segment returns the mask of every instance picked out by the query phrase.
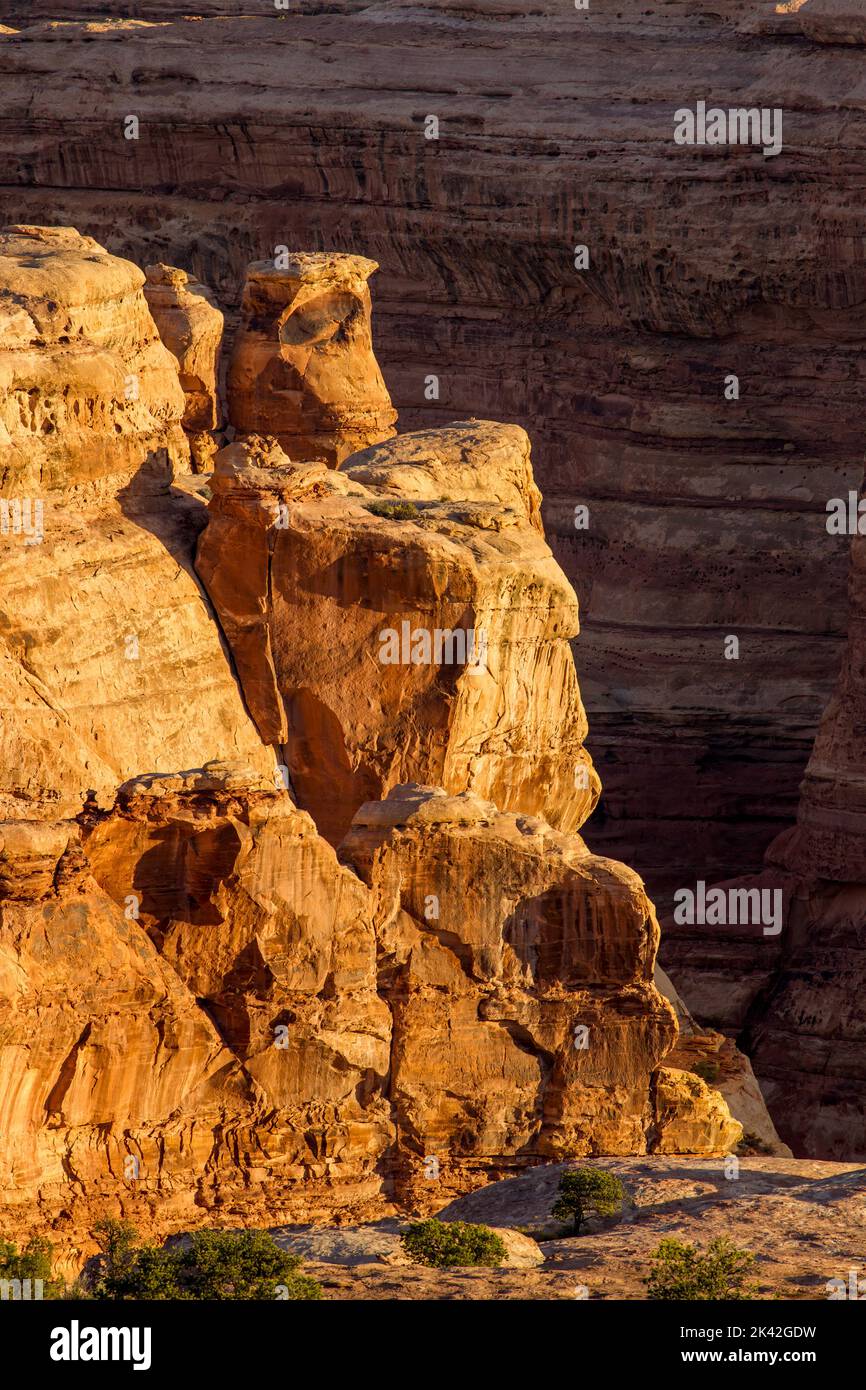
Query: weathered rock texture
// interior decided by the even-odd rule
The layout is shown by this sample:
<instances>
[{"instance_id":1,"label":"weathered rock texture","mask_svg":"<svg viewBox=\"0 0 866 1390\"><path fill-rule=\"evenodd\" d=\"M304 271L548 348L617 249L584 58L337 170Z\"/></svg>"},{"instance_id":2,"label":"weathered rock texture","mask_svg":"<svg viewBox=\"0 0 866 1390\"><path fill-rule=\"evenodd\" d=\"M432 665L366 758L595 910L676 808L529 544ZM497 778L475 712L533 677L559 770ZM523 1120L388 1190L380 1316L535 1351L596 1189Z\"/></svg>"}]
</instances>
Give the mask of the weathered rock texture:
<instances>
[{"instance_id":1,"label":"weathered rock texture","mask_svg":"<svg viewBox=\"0 0 866 1390\"><path fill-rule=\"evenodd\" d=\"M761 928L685 927L666 922L665 959L691 1008L702 1019L739 1036L750 1057L778 1131L796 1152L818 1157L866 1157L866 1011L862 1002L866 993L866 538L857 534L851 543L849 638L837 687L824 715L802 786L797 824L779 836L769 848L763 873L725 886L781 892L785 912L782 933L768 939Z\"/></svg>"},{"instance_id":2,"label":"weathered rock texture","mask_svg":"<svg viewBox=\"0 0 866 1390\"><path fill-rule=\"evenodd\" d=\"M208 465L216 448L210 434L221 422L219 403L219 356L225 320L210 291L185 271L174 267L159 264L146 267L145 296L163 343L177 360L181 384L186 402L182 423L190 438L190 444L196 464L201 469Z\"/></svg>"},{"instance_id":3,"label":"weathered rock texture","mask_svg":"<svg viewBox=\"0 0 866 1390\"><path fill-rule=\"evenodd\" d=\"M597 800L599 784L584 745L587 728L569 642L579 629L577 599L539 531L537 494L528 464L528 440L521 430L473 420L442 431L431 456L431 435L401 436L391 445L348 459L338 473L292 466L271 451L263 468L262 444L233 444L216 458L208 525L200 540L197 567L229 640L248 705L265 743L279 745L298 803L312 814L321 833L337 845L358 806L404 781L423 781L456 792L469 788L503 808L541 814L566 831L580 826ZM406 510L394 494L416 498Z\"/></svg>"},{"instance_id":4,"label":"weathered rock texture","mask_svg":"<svg viewBox=\"0 0 866 1390\"><path fill-rule=\"evenodd\" d=\"M227 381L230 422L242 433L272 433L293 459L325 459L334 466L355 451L392 435L396 415L373 351L369 278L378 265L364 257L329 253L298 253L284 256L284 261L259 262L249 267L243 297L241 319Z\"/></svg>"},{"instance_id":5,"label":"weathered rock texture","mask_svg":"<svg viewBox=\"0 0 866 1390\"><path fill-rule=\"evenodd\" d=\"M3 826L3 877L0 906L0 1187L4 1230L59 1223L62 1235L82 1225L82 1199L110 1211L128 1203L142 1210L163 1199L168 1223L179 1207L192 1210L196 1194L208 1187L221 1160L214 1134L236 1128L238 1107L251 1096L249 1080L191 994L134 921L128 919L91 877L73 822Z\"/></svg>"},{"instance_id":6,"label":"weathered rock texture","mask_svg":"<svg viewBox=\"0 0 866 1390\"><path fill-rule=\"evenodd\" d=\"M391 1016L376 992L376 947L370 897L355 875L338 864L333 850L317 834L309 816L296 810L286 793L255 782L247 769L216 766L173 777L141 778L122 787L114 814L95 818L84 838L95 876L119 904L134 895L138 919L167 962L204 1008L270 1110L280 1113L282 1130L290 1137L280 1159L282 1176L299 1179L330 1176L333 1170L356 1179L384 1153L392 1135L385 1092L390 1058Z\"/></svg>"},{"instance_id":7,"label":"weathered rock texture","mask_svg":"<svg viewBox=\"0 0 866 1390\"><path fill-rule=\"evenodd\" d=\"M187 467L187 446L180 422L185 406L174 359L161 342L142 291L143 272L70 229L11 228L0 234L0 513L0 816L59 819L77 813L90 789L112 802L118 784L142 770L169 771L220 756L240 757L268 775L273 764L246 712L206 599L192 569L192 554L203 508L170 487L174 469Z\"/></svg>"},{"instance_id":8,"label":"weathered rock texture","mask_svg":"<svg viewBox=\"0 0 866 1390\"><path fill-rule=\"evenodd\" d=\"M12 1233L47 1224L71 1259L97 1214L123 1211L149 1232L177 1231L215 1211L225 1223L326 1218L342 1210L363 1218L395 1201L421 1211L494 1175L566 1153L727 1152L743 1133L718 1095L693 1076L660 1065L676 1035L675 1015L651 982L658 927L637 875L533 818L504 815L475 797L410 786L360 810L340 863L307 816L242 765L213 764L184 774L141 777L123 786L111 812L90 807L74 822L10 823L0 833L0 1229Z\"/></svg>"},{"instance_id":9,"label":"weathered rock texture","mask_svg":"<svg viewBox=\"0 0 866 1390\"><path fill-rule=\"evenodd\" d=\"M601 1152L727 1151L743 1134L722 1100L695 1076L658 1067L676 1039L675 1016L652 982L659 930L641 882L626 866L592 856L578 837L567 837L537 818L503 814L471 793L449 797L439 790L410 786L393 789L386 800L362 806L340 851L375 892L380 943L380 984L395 1014L391 1090L400 1147L414 1158L414 1177L423 1188L431 1157L447 1167L486 1152L581 1156Z\"/></svg>"},{"instance_id":10,"label":"weathered rock texture","mask_svg":"<svg viewBox=\"0 0 866 1390\"><path fill-rule=\"evenodd\" d=\"M531 433L550 543L584 604L579 672L606 796L587 833L595 846L634 864L655 890L688 882L700 867L709 882L758 868L765 845L795 818L797 787L837 670L844 634L845 559L824 529L824 503L861 480L866 275L860 233L866 121L862 97L862 48L829 40L862 35L857 0L811 0L780 15L773 0L678 0L641 10L594 3L584 12L561 0L390 0L387 5L307 1L283 18L242 0L138 0L136 14L165 24L80 23L82 16L121 12L110 0L53 0L49 12L69 25L34 24L34 6L4 0L0 15L22 32L4 36L0 131L5 216L49 223L62 215L140 265L160 260L189 266L236 313L249 261L271 257L279 244L360 253L378 260L376 348L404 428L416 429L472 414L520 422ZM745 147L675 146L673 112L696 99L784 108L784 152L773 160ZM722 659L726 634L741 636L740 661ZM740 375L740 401L723 399L727 374ZM589 530L574 530L576 503L590 506ZM123 138L127 114L140 115L140 140ZM574 246L590 248L590 270L575 271ZM426 115L439 117L439 140L425 138ZM429 376L439 377L438 401L427 397Z\"/></svg>"},{"instance_id":11,"label":"weathered rock texture","mask_svg":"<svg viewBox=\"0 0 866 1390\"><path fill-rule=\"evenodd\" d=\"M734 1118L741 1123L745 1135L738 1151L778 1155L791 1157L791 1149L781 1141L769 1113L750 1061L725 1034L696 1022L665 972L657 964L654 976L656 987L673 1006L677 1017L678 1035L674 1048L666 1060L668 1065L701 1076L722 1096Z\"/></svg>"}]
</instances>

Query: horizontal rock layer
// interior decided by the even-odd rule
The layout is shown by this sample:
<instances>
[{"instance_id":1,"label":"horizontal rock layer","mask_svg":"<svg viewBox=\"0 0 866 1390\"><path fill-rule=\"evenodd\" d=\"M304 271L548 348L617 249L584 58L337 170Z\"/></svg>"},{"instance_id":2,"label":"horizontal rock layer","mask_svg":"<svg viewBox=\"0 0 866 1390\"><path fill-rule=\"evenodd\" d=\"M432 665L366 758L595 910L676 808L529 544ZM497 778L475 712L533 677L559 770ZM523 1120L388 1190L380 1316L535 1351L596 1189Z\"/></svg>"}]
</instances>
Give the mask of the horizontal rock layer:
<instances>
[{"instance_id":1,"label":"horizontal rock layer","mask_svg":"<svg viewBox=\"0 0 866 1390\"><path fill-rule=\"evenodd\" d=\"M762 928L666 925L665 958L691 1007L702 1018L738 1035L751 1057L766 1100L782 1137L799 1153L829 1158L866 1156L866 1067L863 1062L866 1014L866 737L866 540L857 534L851 543L849 633L838 684L824 714L802 785L797 823L779 836L768 849L763 874L721 886L748 893L779 893L779 933L768 936Z\"/></svg>"}]
</instances>

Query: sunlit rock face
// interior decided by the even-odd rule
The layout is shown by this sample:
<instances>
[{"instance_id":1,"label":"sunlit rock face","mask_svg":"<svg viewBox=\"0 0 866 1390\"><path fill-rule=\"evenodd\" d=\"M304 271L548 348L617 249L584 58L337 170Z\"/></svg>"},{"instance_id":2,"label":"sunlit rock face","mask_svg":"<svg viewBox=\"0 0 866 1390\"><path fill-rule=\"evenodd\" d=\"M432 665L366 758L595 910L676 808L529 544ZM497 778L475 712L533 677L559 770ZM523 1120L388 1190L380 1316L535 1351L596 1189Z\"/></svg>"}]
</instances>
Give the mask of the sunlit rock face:
<instances>
[{"instance_id":1,"label":"sunlit rock face","mask_svg":"<svg viewBox=\"0 0 866 1390\"><path fill-rule=\"evenodd\" d=\"M217 311L170 266L150 273L164 341L148 308L142 272L69 229L12 228L0 236L2 474L0 555L0 1232L16 1237L46 1227L71 1261L91 1252L93 1223L105 1214L129 1216L149 1236L214 1220L247 1225L430 1208L499 1172L571 1153L724 1152L741 1131L716 1093L665 1064L677 1033L675 1015L651 982L658 937L652 905L632 870L592 855L574 834L599 796L570 642L578 630L577 598L545 542L524 430L473 419L367 446L346 458L289 459L275 434L238 439L218 452L210 484L189 474L189 439L215 418Z\"/></svg>"},{"instance_id":2,"label":"sunlit rock face","mask_svg":"<svg viewBox=\"0 0 866 1390\"><path fill-rule=\"evenodd\" d=\"M329 253L295 253L249 266L228 381L230 423L243 433L272 433L292 459L323 459L336 466L350 453L392 435L396 415L373 351L369 278L378 265L364 257Z\"/></svg>"},{"instance_id":3,"label":"sunlit rock face","mask_svg":"<svg viewBox=\"0 0 866 1390\"><path fill-rule=\"evenodd\" d=\"M184 270L162 264L147 266L144 294L162 341L177 361L180 383L184 392L185 406L182 422L188 438L193 459L199 471L207 470L216 447L211 433L221 422L219 391L220 352L224 326L224 315L215 302L212 292Z\"/></svg>"},{"instance_id":4,"label":"sunlit rock face","mask_svg":"<svg viewBox=\"0 0 866 1390\"><path fill-rule=\"evenodd\" d=\"M421 780L455 791L470 789L505 808L541 814L565 830L579 827L597 801L599 783L584 745L587 727L569 641L578 631L578 600L538 530L537 495L528 466L528 441L522 431L488 422L466 422L427 436L401 436L390 446L351 458L334 474L291 464L270 451L263 468L261 445L235 444L218 456L197 566L230 644L249 708L265 742L281 747L293 791L327 839L338 844L359 805L404 781Z\"/></svg>"},{"instance_id":5,"label":"sunlit rock face","mask_svg":"<svg viewBox=\"0 0 866 1390\"><path fill-rule=\"evenodd\" d=\"M186 405L175 359L161 341L143 293L144 274L70 228L11 227L0 235L0 602L0 815L50 819L77 814L90 790L112 801L118 784L141 770L171 770L228 754L247 759L262 772L272 765L240 696L207 601L191 565L203 507L171 486L175 474L188 468L188 449L181 423Z\"/></svg>"},{"instance_id":6,"label":"sunlit rock face","mask_svg":"<svg viewBox=\"0 0 866 1390\"><path fill-rule=\"evenodd\" d=\"M583 12L563 0L396 0L362 7L353 0L307 0L283 20L240 0L206 0L191 23L181 0L141 0L136 21L109 0L55 0L50 13L70 23L35 25L29 5L8 0L5 21L22 32L3 37L2 216L49 224L62 215L136 264L182 264L213 289L234 333L249 262L275 258L279 247L347 252L377 260L375 349L404 430L427 429L471 414L519 423L530 432L549 543L582 602L579 673L605 796L587 832L596 848L635 865L657 898L699 874L712 882L759 868L766 845L796 817L799 783L837 672L845 635L845 556L824 529L824 503L861 481L864 265L857 197L866 130L862 100L862 7L854 0L675 0L640 12L596 3ZM784 151L772 160L749 148L676 146L673 113L700 98L784 108ZM132 89L143 137L123 138ZM724 636L741 634L740 661L724 661ZM739 400L725 399L725 379L739 375ZM574 527L578 505L589 507L588 529ZM590 265L578 270L574 248L586 245ZM427 138L427 114L438 117L439 139ZM449 76L431 92L431 72Z\"/></svg>"},{"instance_id":7,"label":"sunlit rock face","mask_svg":"<svg viewBox=\"0 0 866 1390\"><path fill-rule=\"evenodd\" d=\"M392 789L385 801L362 806L339 853L374 890L380 946L380 982L394 1013L392 1097L403 1181L423 1186L431 1155L448 1168L490 1153L559 1156L690 1148L723 1153L742 1133L722 1100L696 1077L658 1068L677 1036L674 1013L652 983L659 928L641 882L626 866L591 855L580 838L556 831L539 818L503 813L468 791L457 796L414 785Z\"/></svg>"}]
</instances>

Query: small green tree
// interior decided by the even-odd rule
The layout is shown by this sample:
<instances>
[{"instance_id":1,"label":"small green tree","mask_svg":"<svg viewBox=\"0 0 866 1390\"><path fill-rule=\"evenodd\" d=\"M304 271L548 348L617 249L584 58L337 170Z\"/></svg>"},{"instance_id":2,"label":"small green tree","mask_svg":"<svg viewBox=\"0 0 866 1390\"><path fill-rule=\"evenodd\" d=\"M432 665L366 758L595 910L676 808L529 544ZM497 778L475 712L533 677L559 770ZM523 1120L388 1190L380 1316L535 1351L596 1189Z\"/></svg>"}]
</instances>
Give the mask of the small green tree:
<instances>
[{"instance_id":1,"label":"small green tree","mask_svg":"<svg viewBox=\"0 0 866 1390\"><path fill-rule=\"evenodd\" d=\"M179 1254L179 1279L189 1297L198 1300L255 1300L280 1298L314 1300L321 1298L321 1289L316 1281L297 1272L302 1260L280 1248L268 1233L260 1231L228 1231L207 1230L194 1233L190 1247Z\"/></svg>"},{"instance_id":2,"label":"small green tree","mask_svg":"<svg viewBox=\"0 0 866 1390\"><path fill-rule=\"evenodd\" d=\"M746 1131L736 1146L737 1152L744 1155L772 1155L773 1151L772 1145L753 1132Z\"/></svg>"},{"instance_id":3,"label":"small green tree","mask_svg":"<svg viewBox=\"0 0 866 1390\"><path fill-rule=\"evenodd\" d=\"M702 1079L709 1086L714 1086L718 1080L720 1075L720 1067L718 1063L711 1060L703 1060L698 1062L691 1068L692 1072Z\"/></svg>"},{"instance_id":4,"label":"small green tree","mask_svg":"<svg viewBox=\"0 0 866 1390\"><path fill-rule=\"evenodd\" d=\"M693 1245L670 1239L662 1240L653 1255L651 1271L644 1281L649 1299L671 1301L748 1300L758 1297L758 1286L746 1282L754 1264L753 1255L736 1247L727 1237L715 1238L703 1252Z\"/></svg>"},{"instance_id":5,"label":"small green tree","mask_svg":"<svg viewBox=\"0 0 866 1390\"><path fill-rule=\"evenodd\" d=\"M567 1170L561 1177L557 1199L552 1209L552 1215L563 1222L572 1221L574 1234L578 1234L591 1215L597 1215L605 1217L616 1215L621 1209L626 1195L624 1186L617 1176L601 1168L584 1167Z\"/></svg>"},{"instance_id":6,"label":"small green tree","mask_svg":"<svg viewBox=\"0 0 866 1390\"><path fill-rule=\"evenodd\" d=\"M458 1222L444 1222L432 1218L412 1224L400 1237L405 1250L416 1263L439 1268L458 1266L484 1266L495 1267L501 1264L507 1253L503 1241L494 1231L483 1225Z\"/></svg>"},{"instance_id":7,"label":"small green tree","mask_svg":"<svg viewBox=\"0 0 866 1390\"><path fill-rule=\"evenodd\" d=\"M321 1288L316 1280L297 1272L302 1260L281 1249L268 1233L257 1231L201 1231L194 1233L188 1246L168 1248L137 1244L137 1233L131 1223L108 1220L99 1223L93 1232L103 1251L95 1274L89 1284L94 1298L114 1301L219 1300L320 1300Z\"/></svg>"},{"instance_id":8,"label":"small green tree","mask_svg":"<svg viewBox=\"0 0 866 1390\"><path fill-rule=\"evenodd\" d=\"M53 1246L48 1240L41 1237L31 1237L20 1253L15 1243L0 1242L0 1283L19 1281L23 1285L26 1280L30 1280L30 1298L37 1298L36 1281L42 1281L41 1298L46 1299L61 1299L65 1289L64 1281L52 1279Z\"/></svg>"}]
</instances>

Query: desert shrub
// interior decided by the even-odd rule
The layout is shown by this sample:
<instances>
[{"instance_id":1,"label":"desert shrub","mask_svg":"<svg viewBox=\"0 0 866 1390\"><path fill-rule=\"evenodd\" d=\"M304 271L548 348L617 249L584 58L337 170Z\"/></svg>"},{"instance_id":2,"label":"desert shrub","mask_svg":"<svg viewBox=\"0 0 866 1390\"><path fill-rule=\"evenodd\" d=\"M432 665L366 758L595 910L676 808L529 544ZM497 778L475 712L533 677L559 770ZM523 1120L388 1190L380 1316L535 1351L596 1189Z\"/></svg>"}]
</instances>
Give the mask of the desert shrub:
<instances>
[{"instance_id":1,"label":"desert shrub","mask_svg":"<svg viewBox=\"0 0 866 1390\"><path fill-rule=\"evenodd\" d=\"M720 1073L720 1068L717 1062L707 1060L696 1063L691 1070L709 1086L713 1086L718 1081Z\"/></svg>"},{"instance_id":2,"label":"desert shrub","mask_svg":"<svg viewBox=\"0 0 866 1390\"><path fill-rule=\"evenodd\" d=\"M484 1225L456 1222L444 1222L431 1218L411 1225L401 1236L404 1249L416 1263L441 1268L455 1266L498 1266L506 1257L505 1245L499 1236Z\"/></svg>"},{"instance_id":3,"label":"desert shrub","mask_svg":"<svg viewBox=\"0 0 866 1390\"><path fill-rule=\"evenodd\" d=\"M421 514L417 506L413 502L399 501L390 501L382 500L363 504L366 510L378 517L397 520L418 518Z\"/></svg>"},{"instance_id":4,"label":"desert shrub","mask_svg":"<svg viewBox=\"0 0 866 1390\"><path fill-rule=\"evenodd\" d=\"M757 1298L757 1285L746 1282L754 1264L753 1255L736 1247L727 1237L714 1239L703 1252L693 1245L670 1239L662 1240L653 1255L651 1271L644 1281L649 1299L669 1301L746 1300Z\"/></svg>"},{"instance_id":5,"label":"desert shrub","mask_svg":"<svg viewBox=\"0 0 866 1390\"><path fill-rule=\"evenodd\" d=\"M558 1220L572 1222L574 1234L578 1234L591 1215L612 1216L621 1210L626 1193L622 1183L616 1175L602 1168L585 1167L566 1170L560 1181L557 1199L552 1209L552 1215Z\"/></svg>"},{"instance_id":6,"label":"desert shrub","mask_svg":"<svg viewBox=\"0 0 866 1390\"><path fill-rule=\"evenodd\" d=\"M738 1151L743 1154L771 1155L773 1151L770 1145L754 1132L746 1131L736 1146Z\"/></svg>"},{"instance_id":7,"label":"desert shrub","mask_svg":"<svg viewBox=\"0 0 866 1390\"><path fill-rule=\"evenodd\" d=\"M52 1269L53 1245L44 1238L32 1237L19 1253L16 1243L0 1242L0 1285L8 1298L15 1296L11 1289L6 1290L5 1285L14 1281L30 1280L30 1297L36 1299L35 1280L42 1280L41 1298L46 1299L61 1299L65 1289L64 1281L52 1279Z\"/></svg>"},{"instance_id":8,"label":"desert shrub","mask_svg":"<svg viewBox=\"0 0 866 1390\"><path fill-rule=\"evenodd\" d=\"M256 1231L201 1231L194 1233L187 1247L138 1246L136 1230L128 1222L102 1221L93 1232L103 1252L90 1287L95 1298L118 1301L139 1300L318 1300L321 1296L321 1287L314 1279L297 1272L302 1260L282 1250L267 1233Z\"/></svg>"}]
</instances>

